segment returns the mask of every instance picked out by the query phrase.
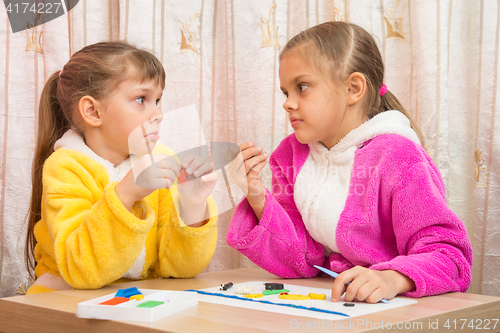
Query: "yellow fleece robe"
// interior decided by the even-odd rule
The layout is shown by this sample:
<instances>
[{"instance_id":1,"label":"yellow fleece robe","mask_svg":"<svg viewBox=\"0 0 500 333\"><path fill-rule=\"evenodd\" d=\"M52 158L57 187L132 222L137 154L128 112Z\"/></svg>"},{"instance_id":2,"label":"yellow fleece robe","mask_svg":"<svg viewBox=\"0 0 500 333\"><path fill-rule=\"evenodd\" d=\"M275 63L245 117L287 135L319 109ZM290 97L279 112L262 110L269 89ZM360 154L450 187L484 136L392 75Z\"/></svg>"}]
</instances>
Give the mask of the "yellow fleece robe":
<instances>
[{"instance_id":1,"label":"yellow fleece robe","mask_svg":"<svg viewBox=\"0 0 500 333\"><path fill-rule=\"evenodd\" d=\"M208 265L213 255L217 240L217 208L212 197L207 198L207 205L211 218L204 226L197 228L186 226L177 214L174 203L178 198L175 186L169 190L160 189L134 204L130 213L118 198L114 189L118 182L110 182L107 170L100 163L81 153L70 149L57 149L45 162L43 172L42 218L35 226L34 230L37 241L35 252L37 263L35 270L37 277L47 273L62 277L67 284L76 289L96 289L121 278L130 269L145 247L145 258L140 279L159 277L189 278L198 274ZM54 290L40 285L28 289L28 294Z\"/></svg>"}]
</instances>

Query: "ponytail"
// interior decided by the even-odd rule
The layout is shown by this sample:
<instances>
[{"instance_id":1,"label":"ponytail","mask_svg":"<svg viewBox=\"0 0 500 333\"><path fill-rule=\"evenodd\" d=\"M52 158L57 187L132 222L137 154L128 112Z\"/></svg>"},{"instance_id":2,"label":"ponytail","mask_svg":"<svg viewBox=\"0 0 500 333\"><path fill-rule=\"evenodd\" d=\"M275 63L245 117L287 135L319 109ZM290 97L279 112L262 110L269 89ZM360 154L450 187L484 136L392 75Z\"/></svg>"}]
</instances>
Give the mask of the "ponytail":
<instances>
[{"instance_id":1,"label":"ponytail","mask_svg":"<svg viewBox=\"0 0 500 333\"><path fill-rule=\"evenodd\" d=\"M25 260L28 271L31 277L35 267L35 262L34 251L36 243L34 232L34 227L36 223L41 217L41 204L43 187L42 180L42 174L44 162L52 153L55 142L68 130L71 128L70 122L66 119L57 96L57 92L59 79L59 71L50 76L43 89L41 94L37 124L35 149L32 166L32 191L29 210L27 215L28 227L25 252Z\"/></svg>"},{"instance_id":2,"label":"ponytail","mask_svg":"<svg viewBox=\"0 0 500 333\"><path fill-rule=\"evenodd\" d=\"M402 105L395 95L388 90L383 96L380 96L380 101L379 108L377 109L369 115L369 119L378 114L385 111L392 110L397 110L404 114L409 120L412 128L416 133L423 147L424 144L424 137L420 129L413 119Z\"/></svg>"}]
</instances>

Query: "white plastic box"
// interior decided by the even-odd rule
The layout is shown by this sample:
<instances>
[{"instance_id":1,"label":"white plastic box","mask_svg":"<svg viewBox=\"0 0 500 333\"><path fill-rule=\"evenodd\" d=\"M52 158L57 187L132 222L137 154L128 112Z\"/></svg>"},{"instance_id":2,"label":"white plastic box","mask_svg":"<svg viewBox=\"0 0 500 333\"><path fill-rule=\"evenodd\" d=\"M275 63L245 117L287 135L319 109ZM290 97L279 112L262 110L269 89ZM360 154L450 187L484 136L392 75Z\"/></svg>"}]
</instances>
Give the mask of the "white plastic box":
<instances>
[{"instance_id":1,"label":"white plastic box","mask_svg":"<svg viewBox=\"0 0 500 333\"><path fill-rule=\"evenodd\" d=\"M145 297L141 300L132 300L116 305L98 305L115 297L115 293L79 303L77 307L76 316L82 318L88 318L114 320L122 320L133 321L152 322L168 316L198 304L198 297L196 292L138 289ZM148 301L161 301L165 303L151 308L142 308L137 306Z\"/></svg>"}]
</instances>

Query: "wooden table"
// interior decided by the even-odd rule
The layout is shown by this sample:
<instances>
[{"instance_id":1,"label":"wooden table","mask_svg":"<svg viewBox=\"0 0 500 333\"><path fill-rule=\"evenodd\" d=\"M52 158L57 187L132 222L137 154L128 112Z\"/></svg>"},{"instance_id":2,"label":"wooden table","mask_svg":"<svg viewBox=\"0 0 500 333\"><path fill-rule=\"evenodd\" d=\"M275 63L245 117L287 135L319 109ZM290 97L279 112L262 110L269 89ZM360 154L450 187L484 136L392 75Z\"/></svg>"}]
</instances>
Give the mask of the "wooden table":
<instances>
[{"instance_id":1,"label":"wooden table","mask_svg":"<svg viewBox=\"0 0 500 333\"><path fill-rule=\"evenodd\" d=\"M203 273L192 279L160 279L139 281L110 285L98 290L69 290L36 295L9 297L0 299L0 332L132 332L279 332L308 331L371 332L474 332L478 329L486 329L489 320L489 332L500 332L500 298L466 293L452 293L418 299L418 303L359 317L338 321L326 321L201 302L198 305L152 323L83 319L75 317L77 303L112 293L118 289L135 286L139 288L174 290L201 289L218 286L229 281L236 283L251 281L277 282L321 288L331 288L332 279L326 276L309 279L282 280L258 268L244 268L231 270ZM391 330L380 326L389 322L393 325Z\"/></svg>"}]
</instances>

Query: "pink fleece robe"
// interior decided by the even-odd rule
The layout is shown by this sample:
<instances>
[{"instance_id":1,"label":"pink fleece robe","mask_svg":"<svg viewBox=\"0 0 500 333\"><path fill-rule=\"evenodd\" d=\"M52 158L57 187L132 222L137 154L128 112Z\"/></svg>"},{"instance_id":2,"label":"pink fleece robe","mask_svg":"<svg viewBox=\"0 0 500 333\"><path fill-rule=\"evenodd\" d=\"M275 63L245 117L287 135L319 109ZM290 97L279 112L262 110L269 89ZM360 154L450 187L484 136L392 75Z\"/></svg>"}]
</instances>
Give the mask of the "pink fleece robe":
<instances>
[{"instance_id":1,"label":"pink fleece robe","mask_svg":"<svg viewBox=\"0 0 500 333\"><path fill-rule=\"evenodd\" d=\"M294 201L293 193L296 179L309 154L309 146L298 142L294 133L283 140L270 157L273 195L267 189L266 202L262 218L259 222L245 197L237 207L227 234L227 243L264 269L282 278L315 277L320 272L312 265L320 265L339 273L357 265L377 270L394 270L406 275L415 282L416 289L402 294L413 298L456 291L466 292L471 281L472 247L463 223L447 206L444 185L439 170L421 146L397 134L380 135L364 143L363 147L355 152L353 170L377 170L361 174L352 172L347 201L338 221L335 238L340 253L334 253L325 258L323 246L310 236Z\"/></svg>"}]
</instances>

